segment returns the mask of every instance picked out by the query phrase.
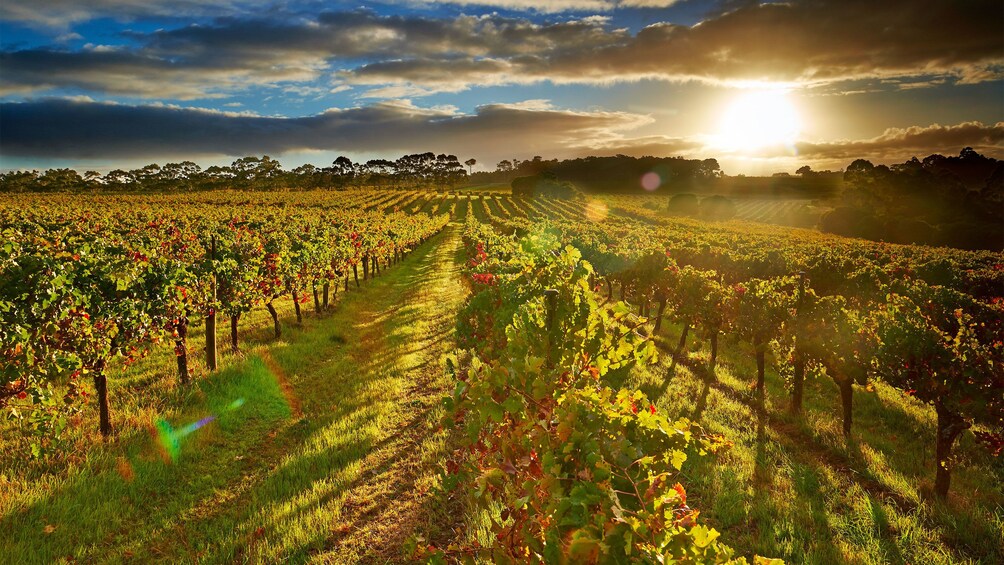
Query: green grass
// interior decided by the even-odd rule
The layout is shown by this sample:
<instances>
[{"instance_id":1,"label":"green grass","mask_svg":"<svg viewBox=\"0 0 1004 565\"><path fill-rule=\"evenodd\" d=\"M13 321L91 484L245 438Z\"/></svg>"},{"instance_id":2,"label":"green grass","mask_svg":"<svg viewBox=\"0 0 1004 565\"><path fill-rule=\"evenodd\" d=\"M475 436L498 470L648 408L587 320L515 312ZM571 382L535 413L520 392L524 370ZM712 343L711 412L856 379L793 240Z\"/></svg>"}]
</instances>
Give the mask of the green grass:
<instances>
[{"instance_id":1,"label":"green grass","mask_svg":"<svg viewBox=\"0 0 1004 565\"><path fill-rule=\"evenodd\" d=\"M401 545L416 531L430 538L445 536L456 521L436 492L437 474L450 440L440 428L441 398L447 386L441 362L452 349L453 315L466 292L455 269L459 238L451 227L398 265L338 298L332 313L317 318L309 307L303 328L294 326L291 304L283 304L284 338L273 340L266 312L259 312L242 321L242 354L223 356L220 371L206 376L199 360L192 359L201 375L191 387L176 386L171 352L158 351L132 368L117 368L110 377L114 438L103 443L97 435L93 405L74 423L69 456L42 462L29 462L16 455L16 435L6 430L1 441L3 473L0 477L0 561L18 563L65 561L122 562L135 558L171 562L341 562L402 560ZM163 417L176 429L214 413L220 417L182 439L176 461L166 457L151 429ZM194 331L189 345L195 358L202 336ZM237 398L245 403L228 409Z\"/></svg>"},{"instance_id":2,"label":"green grass","mask_svg":"<svg viewBox=\"0 0 1004 565\"><path fill-rule=\"evenodd\" d=\"M230 354L221 330L221 370L208 375L201 359L202 329L193 327L189 345L197 380L187 388L177 385L171 348L163 346L131 367L113 366L110 375L114 437L105 443L98 435L94 405L74 421L67 453L43 462L26 460L24 440L4 422L0 442L0 563L66 562L368 562L407 561L400 547L414 534L441 546L454 539L490 542L487 516L465 511L439 495L437 472L451 452L451 440L440 428L441 398L452 385L442 371L443 357L453 351L454 314L467 293L458 270L464 259L455 225L395 266L337 298L331 312L317 317L306 304L304 327L294 325L292 303L279 303L285 336L275 341L267 313L260 308L241 321L241 354ZM687 360L667 381L668 355L653 367L638 367L620 379L649 393L666 414L696 418L710 431L725 434L736 445L718 457L691 457L681 478L702 521L722 531L727 542L742 553L781 557L792 563L1004 563L1004 471L966 438L956 448L961 458L947 502L936 501L932 493L934 416L930 408L885 386L855 389L854 432L849 442L841 434L837 388L825 377L807 382L804 416L789 416L784 381L769 370L766 416L759 416L750 386L755 370L750 349L723 338L715 384L704 384L702 366L708 355L706 343L691 336ZM177 429L211 415L219 417L180 441L177 459L167 457L154 431L161 418ZM677 343L680 329L668 323L657 340L664 352ZM469 203L462 198L456 215L466 217Z\"/></svg>"},{"instance_id":3,"label":"green grass","mask_svg":"<svg viewBox=\"0 0 1004 565\"><path fill-rule=\"evenodd\" d=\"M667 382L668 352L657 366L635 368L626 383L657 397L656 406L670 414L695 418L710 432L722 433L736 445L718 457L693 457L684 468L684 481L692 506L701 510L702 520L723 532L723 538L743 554L779 557L793 563L1004 563L1004 495L1000 465L965 438L956 448L963 461L953 473L952 493L946 502L937 501L932 494L934 471L934 410L881 384L871 392L855 386L854 427L850 441L842 436L839 397L836 386L825 376L807 382L803 417L788 415L788 394L782 377L768 370L766 416L760 418L751 386L755 379L755 363L750 347L723 339L714 384L707 386L703 378L709 356L707 344L691 336L687 360ZM664 352L672 350L679 338L681 328L668 325L657 340Z\"/></svg>"}]
</instances>

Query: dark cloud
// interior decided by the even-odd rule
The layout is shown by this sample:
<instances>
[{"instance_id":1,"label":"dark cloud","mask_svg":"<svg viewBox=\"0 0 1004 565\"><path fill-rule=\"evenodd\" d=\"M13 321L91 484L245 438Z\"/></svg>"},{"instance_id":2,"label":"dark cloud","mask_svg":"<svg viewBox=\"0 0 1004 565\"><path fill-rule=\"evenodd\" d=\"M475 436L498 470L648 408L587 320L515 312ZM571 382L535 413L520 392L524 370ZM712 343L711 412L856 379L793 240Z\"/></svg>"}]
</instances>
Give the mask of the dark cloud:
<instances>
[{"instance_id":1,"label":"dark cloud","mask_svg":"<svg viewBox=\"0 0 1004 565\"><path fill-rule=\"evenodd\" d=\"M915 126L907 128L890 128L880 135L870 139L812 143L800 142L795 145L800 157L808 159L837 159L874 158L882 160L917 155L924 156L935 153L956 154L962 148L969 146L986 155L1004 157L1004 122L988 125L975 121L945 126L937 124L926 126Z\"/></svg>"},{"instance_id":2,"label":"dark cloud","mask_svg":"<svg viewBox=\"0 0 1004 565\"><path fill-rule=\"evenodd\" d=\"M0 153L9 158L129 160L239 156L265 153L277 156L300 151L327 151L394 156L405 152L428 151L473 155L484 162L535 154L558 157L614 154L729 158L727 154L705 146L701 139L660 136L631 136L631 132L652 122L648 116L623 112L573 111L553 108L545 101L486 105L467 115L450 108L423 108L406 101L384 102L356 108L330 110L318 115L295 118L271 117L160 105L132 106L80 100L49 99L30 102L0 104L0 121L3 125ZM859 156L881 162L892 162L933 153L954 154L967 145L989 156L1004 157L1004 121L989 126L978 122L891 129L872 139L795 143L798 160L840 167ZM748 157L766 159L795 157L789 149L765 150Z\"/></svg>"},{"instance_id":3,"label":"dark cloud","mask_svg":"<svg viewBox=\"0 0 1004 565\"><path fill-rule=\"evenodd\" d=\"M442 3L455 4L465 6L482 6L548 13L567 11L586 11L603 12L620 8L665 8L682 0L542 0L446 0Z\"/></svg>"},{"instance_id":4,"label":"dark cloud","mask_svg":"<svg viewBox=\"0 0 1004 565\"><path fill-rule=\"evenodd\" d=\"M909 77L972 83L1004 78L1004 57L1000 24L1004 19L1004 4L996 0L932 0L918 4L912 1L806 0L787 3L747 3L692 26L658 22L633 34L623 29L612 29L607 18L594 17L544 24L492 14L444 19L413 16L381 16L369 11L326 13L310 18L221 18L212 23L131 35L136 45L127 49L90 48L75 52L41 49L3 53L0 94L38 92L59 88L160 98L189 99L235 91L247 86L332 79L334 84L378 87L376 93L456 91L474 86L541 82L594 84L647 79L713 82L776 81L815 85L859 79Z\"/></svg>"},{"instance_id":5,"label":"dark cloud","mask_svg":"<svg viewBox=\"0 0 1004 565\"><path fill-rule=\"evenodd\" d=\"M264 60L248 60L245 65L228 67L214 64L210 61L177 61L128 50L98 47L76 52L39 49L0 53L0 95L22 94L53 89L76 89L107 94L140 96L154 98L183 100L216 97L254 83L298 82L316 78L317 70L305 65L285 64Z\"/></svg>"},{"instance_id":6,"label":"dark cloud","mask_svg":"<svg viewBox=\"0 0 1004 565\"><path fill-rule=\"evenodd\" d=\"M590 18L537 25L525 19L503 17L496 15L473 16L465 15L446 19L396 15L382 16L367 10L349 12L324 12L312 20L302 21L221 19L210 25L198 25L131 36L144 43L144 51L158 57L183 57L194 60L211 60L220 66L235 66L250 58L261 57L282 60L307 56L328 60L365 58L438 57L509 57L542 52L556 53L572 52L591 46L611 45L628 37L626 32L604 29L605 18Z\"/></svg>"},{"instance_id":7,"label":"dark cloud","mask_svg":"<svg viewBox=\"0 0 1004 565\"><path fill-rule=\"evenodd\" d=\"M105 17L127 19L145 16L188 16L226 13L234 10L241 5L250 3L233 0L46 0L35 2L25 2L13 1L0 3L0 20L15 21L40 26L62 28L74 23Z\"/></svg>"},{"instance_id":8,"label":"dark cloud","mask_svg":"<svg viewBox=\"0 0 1004 565\"><path fill-rule=\"evenodd\" d=\"M149 16L218 16L252 10L308 9L312 6L330 4L330 2L303 0L299 2L276 2L270 5L254 0L45 0L34 2L5 2L0 5L0 19L50 27L64 27L70 24L104 17L122 19L128 19ZM618 8L641 7L658 8L670 6L680 0L447 0L447 3L466 6L494 7L543 13L556 13L566 11L606 12ZM402 0L400 4L415 4L409 0Z\"/></svg>"},{"instance_id":9,"label":"dark cloud","mask_svg":"<svg viewBox=\"0 0 1004 565\"><path fill-rule=\"evenodd\" d=\"M588 46L611 45L627 36L625 32L604 30L603 19L590 18L540 25L524 20L496 16L462 16L450 19L378 15L369 11L325 13L310 21L220 19L210 25L193 25L171 30L127 34L139 44L133 47L90 46L77 52L45 48L0 52L0 94L29 93L61 88L166 99L197 99L239 90L254 84L271 85L277 82L308 82L337 71L346 61L373 60L377 70L402 56L427 58L442 71L443 65L457 69L459 76L467 76L496 62L508 68L507 58L517 58L542 51L555 54L577 51ZM506 76L505 67L485 70L500 78ZM399 83L397 78L383 82Z\"/></svg>"},{"instance_id":10,"label":"dark cloud","mask_svg":"<svg viewBox=\"0 0 1004 565\"><path fill-rule=\"evenodd\" d=\"M479 156L485 159L511 155L514 147L543 154L567 154L572 146L584 140L608 138L651 121L645 116L621 112L579 112L555 109L540 101L518 104L492 104L479 107L474 114L460 114L451 108L422 108L405 101L379 103L363 107L327 111L319 115L297 118L279 118L165 106L131 106L75 100L50 99L31 102L0 104L0 121L3 125L0 153L7 156L77 159L123 159L262 154L278 155L292 151L315 150L389 154L427 150Z\"/></svg>"},{"instance_id":11,"label":"dark cloud","mask_svg":"<svg viewBox=\"0 0 1004 565\"><path fill-rule=\"evenodd\" d=\"M510 66L505 74L496 75L495 82L520 82L546 80L557 82L608 82L649 78L716 82L769 81L814 84L874 77L949 76L964 84L1004 78L1000 22L1004 19L1004 4L996 1L973 1L935 0L920 4L904 1L876 2L861 0L809 0L801 2L757 4L753 2L690 27L663 22L644 28L635 35L558 52L539 51L508 59ZM347 80L371 84L378 79L424 85L474 84L483 79L481 73L453 72L445 60L420 59L398 61L381 74L371 65L346 73Z\"/></svg>"}]
</instances>

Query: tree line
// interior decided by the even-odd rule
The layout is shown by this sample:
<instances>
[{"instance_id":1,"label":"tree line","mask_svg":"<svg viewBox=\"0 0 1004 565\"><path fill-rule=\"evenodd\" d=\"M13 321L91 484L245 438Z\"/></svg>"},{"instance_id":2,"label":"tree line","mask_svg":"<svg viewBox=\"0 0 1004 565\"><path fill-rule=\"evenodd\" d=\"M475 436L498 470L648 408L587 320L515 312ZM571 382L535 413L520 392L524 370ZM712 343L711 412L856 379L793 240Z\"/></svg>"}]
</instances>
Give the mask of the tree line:
<instances>
[{"instance_id":1,"label":"tree line","mask_svg":"<svg viewBox=\"0 0 1004 565\"><path fill-rule=\"evenodd\" d=\"M338 156L329 166L321 167L307 163L286 171L277 160L267 155L261 157L249 156L237 159L228 166L211 166L204 169L192 161L173 162L162 165L153 163L134 170L115 169L103 175L96 171L87 171L82 174L70 168L51 169L44 171L13 171L0 174L0 192L51 192L104 190L130 192L190 191L224 189L258 190L379 187L402 188L435 186L444 189L451 189L469 177L468 171L477 163L475 159L460 162L457 156L427 152L405 155L395 160L377 159L356 163L346 156Z\"/></svg>"},{"instance_id":2,"label":"tree line","mask_svg":"<svg viewBox=\"0 0 1004 565\"><path fill-rule=\"evenodd\" d=\"M656 173L659 177L659 186L666 190L677 189L690 189L724 177L717 159L712 158L704 159L688 159L680 157L636 157L619 155L602 157L592 156L566 160L546 159L536 156L529 160L503 160L497 164L495 171L474 173L471 177L473 183L509 183L518 178L535 176L548 173L558 180L571 182L583 190L590 192L639 193L643 191L639 181L646 173Z\"/></svg>"},{"instance_id":3,"label":"tree line","mask_svg":"<svg viewBox=\"0 0 1004 565\"><path fill-rule=\"evenodd\" d=\"M902 243L942 245L972 249L1002 249L1004 243L1004 161L984 156L967 146L958 156L930 155L921 160L914 158L891 166L877 165L863 159L854 160L844 172L844 189L836 208L821 219L820 228L825 231L842 235Z\"/></svg>"}]
</instances>

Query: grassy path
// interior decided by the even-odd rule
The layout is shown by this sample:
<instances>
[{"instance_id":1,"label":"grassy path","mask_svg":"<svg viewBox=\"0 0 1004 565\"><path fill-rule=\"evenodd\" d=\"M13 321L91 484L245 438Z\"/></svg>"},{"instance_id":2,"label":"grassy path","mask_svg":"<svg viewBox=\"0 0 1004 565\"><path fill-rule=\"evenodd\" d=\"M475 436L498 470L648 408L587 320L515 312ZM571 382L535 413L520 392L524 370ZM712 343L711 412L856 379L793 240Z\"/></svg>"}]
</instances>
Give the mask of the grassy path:
<instances>
[{"instance_id":1,"label":"grassy path","mask_svg":"<svg viewBox=\"0 0 1004 565\"><path fill-rule=\"evenodd\" d=\"M49 475L0 500L0 543L11 562L24 563L62 561L137 562L381 562L402 560L401 545L414 532L436 537L453 522L433 489L448 437L439 428L441 399L448 384L442 369L443 356L453 350L453 318L467 291L459 276L460 240L456 226L449 227L398 265L339 298L333 314L307 320L304 328L287 327L285 341L246 345L245 358L198 382L169 423L176 429L212 414L218 418L181 440L176 459L165 457L153 433L123 433L112 444L91 446L63 476Z\"/></svg>"}]
</instances>

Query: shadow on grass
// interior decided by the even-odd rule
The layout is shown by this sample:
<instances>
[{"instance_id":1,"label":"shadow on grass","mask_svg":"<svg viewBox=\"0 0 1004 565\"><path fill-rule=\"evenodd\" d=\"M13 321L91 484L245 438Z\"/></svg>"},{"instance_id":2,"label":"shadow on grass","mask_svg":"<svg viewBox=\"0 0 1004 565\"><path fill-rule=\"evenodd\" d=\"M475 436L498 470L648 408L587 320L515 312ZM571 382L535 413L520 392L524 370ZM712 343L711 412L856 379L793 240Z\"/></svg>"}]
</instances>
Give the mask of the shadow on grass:
<instances>
[{"instance_id":1,"label":"shadow on grass","mask_svg":"<svg viewBox=\"0 0 1004 565\"><path fill-rule=\"evenodd\" d=\"M175 461L165 455L154 433L126 430L111 443L88 450L86 463L71 471L73 475L26 506L12 508L0 521L0 542L7 558L19 563L48 562L61 559L116 560L142 555L146 558L227 561L240 558L249 546L268 537L283 547L275 553L299 553L320 545L326 535L304 531L291 541L283 530L284 524L345 494L358 482L360 460L391 438L377 441L381 422L394 400L386 396L400 372L395 362L416 348L399 351L409 340L398 333L415 323L421 314L416 308L402 316L380 316L381 309L396 309L401 296L435 269L432 240L370 283L341 296L337 311L306 322L304 331L284 320L284 342L274 342L266 329L245 335L248 358L196 383L186 395L186 406L171 423L175 430L213 414L217 418L181 440ZM304 417L296 420L288 395L295 394L304 405ZM273 509L268 520L258 520L264 508ZM228 409L236 399L244 399L240 408ZM261 356L270 356L276 361L264 363ZM398 484L395 495L409 488ZM374 316L353 317L370 311Z\"/></svg>"},{"instance_id":2,"label":"shadow on grass","mask_svg":"<svg viewBox=\"0 0 1004 565\"><path fill-rule=\"evenodd\" d=\"M755 373L753 352L741 344L728 343L722 348L721 379L711 385L714 394L709 398L699 354L680 362L690 370L675 377L672 388L666 380L647 380L648 385L673 397L694 386L686 398L694 404L682 407L705 425L732 438L744 437L746 418L723 417L723 412L739 408L750 413L749 430L756 421L755 447L745 461L731 461L713 473L728 477L732 465L752 464L751 497L743 502L731 486L709 481L708 496L730 499L724 507L714 506L719 518L735 512L729 505L746 504L762 514L762 521L775 517L780 524L787 514L811 534L802 548L782 539L745 547L801 562L845 562L849 551L858 551L856 559L870 555L886 562L928 561L937 553L945 563L968 559L977 562L1003 562L1004 546L1000 542L1000 487L993 487L991 478L973 476L987 468L979 453L960 447L959 451L974 459L967 462L969 484L952 484L956 493L947 504L913 494L933 477L926 437L934 437L925 408L886 394L855 394L855 432L849 442L839 432L839 398L828 378L807 381L804 416L795 418L775 404L773 410L761 408L760 398L744 386ZM792 467L798 495L783 503L775 499L773 473L783 472L785 464ZM787 389L775 370L767 371L768 399L787 399ZM675 344L672 335L656 340L667 357ZM809 538L843 539L840 551ZM737 522L734 527L741 533L753 525ZM857 530L858 523L869 523L871 529ZM844 488L856 489L853 497Z\"/></svg>"}]
</instances>

